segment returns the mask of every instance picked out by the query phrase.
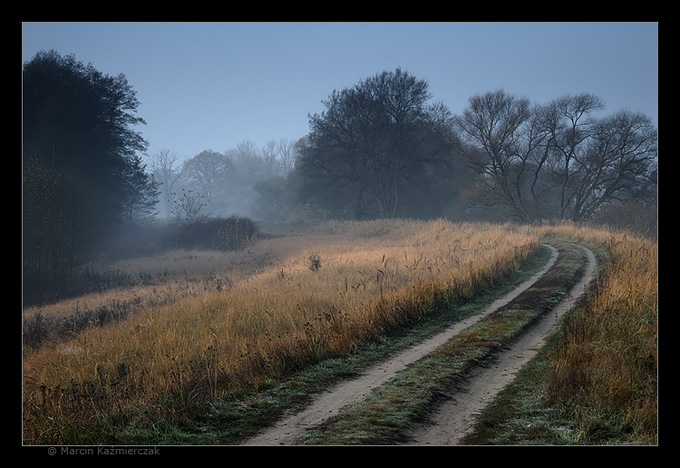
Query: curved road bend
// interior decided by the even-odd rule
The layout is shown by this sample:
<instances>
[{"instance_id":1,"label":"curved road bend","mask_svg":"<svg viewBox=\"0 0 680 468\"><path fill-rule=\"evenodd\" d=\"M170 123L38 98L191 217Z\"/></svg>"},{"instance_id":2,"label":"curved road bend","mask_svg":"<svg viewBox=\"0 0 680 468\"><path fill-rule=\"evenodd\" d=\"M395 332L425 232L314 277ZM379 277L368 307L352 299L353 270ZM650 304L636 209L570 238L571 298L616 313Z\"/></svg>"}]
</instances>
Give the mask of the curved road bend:
<instances>
[{"instance_id":1,"label":"curved road bend","mask_svg":"<svg viewBox=\"0 0 680 468\"><path fill-rule=\"evenodd\" d=\"M584 294L593 278L596 265L596 258L589 249L579 246L587 256L586 267L582 277L565 298L549 313L544 316L505 351L498 354L497 359L492 360L489 367L478 367L472 370L468 380L446 401L429 417L427 423L419 426L409 433L410 444L419 445L458 445L464 436L473 429L476 415L484 409L503 388L513 380L515 375L529 360L533 358L544 344L548 336L557 330L559 318L574 307L575 302Z\"/></svg>"}]
</instances>

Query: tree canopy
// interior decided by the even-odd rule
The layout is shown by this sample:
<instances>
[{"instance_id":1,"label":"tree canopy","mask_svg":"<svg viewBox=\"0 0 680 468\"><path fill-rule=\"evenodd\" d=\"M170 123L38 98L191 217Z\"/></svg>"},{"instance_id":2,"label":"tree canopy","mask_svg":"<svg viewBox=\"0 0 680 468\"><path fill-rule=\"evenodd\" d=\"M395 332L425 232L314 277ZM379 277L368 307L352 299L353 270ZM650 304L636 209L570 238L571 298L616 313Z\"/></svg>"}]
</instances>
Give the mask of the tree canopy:
<instances>
[{"instance_id":1,"label":"tree canopy","mask_svg":"<svg viewBox=\"0 0 680 468\"><path fill-rule=\"evenodd\" d=\"M468 106L455 120L460 134L461 152L469 166L473 167L484 187L476 202L491 205L503 205L506 216L527 222L545 219L567 219L582 221L591 219L604 205L636 199L655 200L657 132L648 116L624 110L609 116L598 118L594 114L605 107L600 99L588 93L560 97L544 105L530 105L528 99L519 98L501 90L471 97Z\"/></svg>"},{"instance_id":2,"label":"tree canopy","mask_svg":"<svg viewBox=\"0 0 680 468\"><path fill-rule=\"evenodd\" d=\"M301 150L297 168L303 176L303 196L336 216L358 218L409 216L423 215L422 200L428 200L429 205L450 187L445 176L451 171L454 138L451 128L451 114L443 104L429 104L430 96L427 82L399 69L389 72L384 72L360 82L355 87L333 92L325 103L326 111L310 116L310 131Z\"/></svg>"},{"instance_id":3,"label":"tree canopy","mask_svg":"<svg viewBox=\"0 0 680 468\"><path fill-rule=\"evenodd\" d=\"M123 74L112 76L103 74L90 65L77 61L73 55L62 56L55 51L39 53L23 66L23 158L28 162L38 161L56 172L72 174L92 196L90 201L113 217L122 213L126 205L136 198L139 190L147 188L138 184L129 185L129 180L144 172L136 153L146 151L147 143L134 127L146 122L135 114L139 104L135 93Z\"/></svg>"},{"instance_id":4,"label":"tree canopy","mask_svg":"<svg viewBox=\"0 0 680 468\"><path fill-rule=\"evenodd\" d=\"M61 274L67 266L72 266L78 250L104 232L104 227L127 218L148 215L156 201L157 186L147 174L138 153L146 150L147 143L134 127L145 122L136 114L139 103L135 93L123 74L110 76L78 61L72 55L62 56L54 51L42 51L23 65L23 205L25 266L30 265L29 271L44 271L49 263L55 276Z\"/></svg>"}]
</instances>

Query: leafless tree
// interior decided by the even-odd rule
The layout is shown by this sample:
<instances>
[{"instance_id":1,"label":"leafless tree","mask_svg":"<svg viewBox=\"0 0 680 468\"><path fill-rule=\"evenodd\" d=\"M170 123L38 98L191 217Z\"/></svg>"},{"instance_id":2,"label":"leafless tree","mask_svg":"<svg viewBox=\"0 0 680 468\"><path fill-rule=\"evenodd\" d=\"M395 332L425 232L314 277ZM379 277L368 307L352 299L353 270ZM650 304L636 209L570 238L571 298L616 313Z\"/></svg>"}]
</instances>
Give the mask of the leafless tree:
<instances>
[{"instance_id":1,"label":"leafless tree","mask_svg":"<svg viewBox=\"0 0 680 468\"><path fill-rule=\"evenodd\" d=\"M592 118L592 113L604 108L602 101L597 97L587 93L573 96L568 95L557 99L547 105L544 112L544 124L550 135L550 152L552 156L552 170L560 178L559 207L559 219L569 217L567 211L572 199L576 196L576 192L570 189L572 178L580 170L579 160L583 160L589 149L589 142L594 133L597 126L596 119Z\"/></svg>"},{"instance_id":2,"label":"leafless tree","mask_svg":"<svg viewBox=\"0 0 680 468\"><path fill-rule=\"evenodd\" d=\"M295 161L295 144L289 140L283 139L279 140L268 140L263 148L262 155L265 160L271 160L276 168L277 175L285 176L292 171Z\"/></svg>"},{"instance_id":3,"label":"leafless tree","mask_svg":"<svg viewBox=\"0 0 680 468\"><path fill-rule=\"evenodd\" d=\"M526 221L536 217L536 210L529 209L527 200L523 192L528 183L535 206L537 202L536 184L538 180L538 172L542 165L541 158L533 161L545 136L537 122L528 99L512 96L501 90L471 97L469 105L455 121L461 132L461 149L467 160L485 182L489 191L495 195L492 199L505 203L510 209L514 216Z\"/></svg>"},{"instance_id":4,"label":"leafless tree","mask_svg":"<svg viewBox=\"0 0 680 468\"><path fill-rule=\"evenodd\" d=\"M642 114L622 111L608 117L595 118L594 113L604 107L600 99L589 94L562 97L542 106L530 106L528 100L497 91L471 98L469 106L455 120L461 132L461 149L470 167L474 168L487 189L482 194L488 204L502 204L507 207L510 215L522 221L535 221L541 219L570 219L578 221L589 219L605 204L639 198L643 189L653 184L656 172L656 131L650 119Z\"/></svg>"},{"instance_id":5,"label":"leafless tree","mask_svg":"<svg viewBox=\"0 0 680 468\"><path fill-rule=\"evenodd\" d=\"M173 194L176 188L176 184L180 178L180 172L175 166L178 161L178 157L173 153L166 149L162 149L155 154L151 159L151 169L156 181L160 184L160 188L162 192L163 214L170 217L173 205Z\"/></svg>"},{"instance_id":6,"label":"leafless tree","mask_svg":"<svg viewBox=\"0 0 680 468\"><path fill-rule=\"evenodd\" d=\"M207 213L212 214L218 207L229 184L229 178L234 169L234 165L226 155L209 150L205 150L185 162L182 169L183 178L189 187L193 187L195 192L204 197Z\"/></svg>"},{"instance_id":7,"label":"leafless tree","mask_svg":"<svg viewBox=\"0 0 680 468\"><path fill-rule=\"evenodd\" d=\"M575 156L578 167L574 178L570 217L576 220L589 219L604 204L615 201L622 202L645 198L641 192L646 186L655 185L657 149L657 132L649 117L642 114L628 111L621 111L598 121L593 130L593 134L587 150L582 154Z\"/></svg>"}]
</instances>

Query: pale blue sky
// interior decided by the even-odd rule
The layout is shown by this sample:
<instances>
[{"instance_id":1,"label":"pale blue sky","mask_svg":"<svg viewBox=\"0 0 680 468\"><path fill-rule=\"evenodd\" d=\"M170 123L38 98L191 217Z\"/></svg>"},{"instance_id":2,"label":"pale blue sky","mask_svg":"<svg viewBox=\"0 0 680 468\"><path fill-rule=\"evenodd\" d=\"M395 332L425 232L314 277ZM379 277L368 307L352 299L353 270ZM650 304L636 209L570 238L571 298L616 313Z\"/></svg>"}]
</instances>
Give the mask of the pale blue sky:
<instances>
[{"instance_id":1,"label":"pale blue sky","mask_svg":"<svg viewBox=\"0 0 680 468\"><path fill-rule=\"evenodd\" d=\"M333 91L353 86L363 79L399 67L429 82L433 101L443 101L455 115L461 113L472 96L501 88L509 93L529 98L532 102L544 103L566 94L589 92L604 100L607 114L624 108L645 113L657 121L658 97L658 25L654 23L23 23L23 61L29 60L40 50L54 49L64 55L73 53L77 59L111 75L125 74L141 103L138 113L148 124L138 128L149 142L148 155L166 148L184 160L206 149L222 152L247 139L262 147L268 140L297 140L308 132L308 114L322 112L322 103Z\"/></svg>"}]
</instances>

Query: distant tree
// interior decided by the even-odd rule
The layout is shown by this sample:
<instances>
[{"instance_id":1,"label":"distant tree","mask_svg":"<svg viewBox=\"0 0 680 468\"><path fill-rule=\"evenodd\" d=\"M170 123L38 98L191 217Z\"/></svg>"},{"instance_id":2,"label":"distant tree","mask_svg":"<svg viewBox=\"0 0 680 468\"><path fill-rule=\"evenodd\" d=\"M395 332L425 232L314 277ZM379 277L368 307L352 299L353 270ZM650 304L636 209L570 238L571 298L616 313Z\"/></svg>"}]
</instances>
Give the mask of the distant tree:
<instances>
[{"instance_id":1,"label":"distant tree","mask_svg":"<svg viewBox=\"0 0 680 468\"><path fill-rule=\"evenodd\" d=\"M258 195L255 201L254 208L255 214L263 218L270 219L290 219L296 207L296 200L294 191L290 189L289 178L286 176L278 176L258 181L253 188Z\"/></svg>"},{"instance_id":2,"label":"distant tree","mask_svg":"<svg viewBox=\"0 0 680 468\"><path fill-rule=\"evenodd\" d=\"M523 201L522 192L522 180L525 175L524 171L533 147L530 141L523 138L527 131L531 126L531 107L528 99L515 97L499 90L470 98L469 105L460 117L456 118L456 123L462 131L463 139L467 143L460 146L470 165L474 167L491 192L495 195L494 200L500 200L508 206L513 214L523 220L531 217Z\"/></svg>"},{"instance_id":3,"label":"distant tree","mask_svg":"<svg viewBox=\"0 0 680 468\"><path fill-rule=\"evenodd\" d=\"M202 222L206 220L208 216L205 210L206 205L204 196L189 189L182 189L180 194L174 194L174 201L172 211L172 219L176 224L183 225Z\"/></svg>"},{"instance_id":4,"label":"distant tree","mask_svg":"<svg viewBox=\"0 0 680 468\"><path fill-rule=\"evenodd\" d=\"M151 163L151 168L153 176L158 183L161 194L161 204L162 216L170 217L173 204L173 195L176 189L176 185L180 179L181 174L178 168L175 166L178 161L178 157L166 149L162 149L152 156Z\"/></svg>"},{"instance_id":5,"label":"distant tree","mask_svg":"<svg viewBox=\"0 0 680 468\"><path fill-rule=\"evenodd\" d=\"M443 104L427 104L430 99L427 82L416 78L400 69L390 72L384 72L360 82L355 87L333 92L325 103L326 111L310 116L310 130L297 162L299 171L304 177L303 195L338 215L356 218L401 216L410 211L417 212L422 203L437 203L436 179L445 179L451 168L454 135L451 130L451 114ZM411 196L419 192L420 198L416 203Z\"/></svg>"},{"instance_id":6,"label":"distant tree","mask_svg":"<svg viewBox=\"0 0 680 468\"><path fill-rule=\"evenodd\" d=\"M204 199L205 210L209 215L217 212L226 192L229 188L230 183L234 170L234 165L226 155L210 150L205 150L194 157L185 161L182 170L183 179L186 185Z\"/></svg>"},{"instance_id":7,"label":"distant tree","mask_svg":"<svg viewBox=\"0 0 680 468\"><path fill-rule=\"evenodd\" d=\"M501 90L473 97L461 116L454 118L460 133L461 151L469 165L478 174L478 184L486 190L475 192L476 198L489 206L503 206L507 215L525 222L547 219L568 219L579 221L590 220L604 205L653 198L656 173L656 131L649 118L643 115L624 111L602 118L594 118L594 112L603 109L600 99L587 93L574 96L564 96L541 106L531 106L528 100L510 95Z\"/></svg>"},{"instance_id":8,"label":"distant tree","mask_svg":"<svg viewBox=\"0 0 680 468\"><path fill-rule=\"evenodd\" d=\"M258 211L262 212L259 199L261 194L256 187L259 183L282 175L281 156L281 151L288 151L282 143L269 142L260 150L252 140L245 140L237 144L235 148L229 149L225 153L232 163L235 170L231 178L231 188L225 201L224 209L229 210L228 214L238 213L242 215L251 216Z\"/></svg>"},{"instance_id":9,"label":"distant tree","mask_svg":"<svg viewBox=\"0 0 680 468\"><path fill-rule=\"evenodd\" d=\"M284 176L293 170L296 156L294 142L283 139L278 141L272 140L267 141L263 150L263 157L267 160L273 161L276 173L274 176Z\"/></svg>"},{"instance_id":10,"label":"distant tree","mask_svg":"<svg viewBox=\"0 0 680 468\"><path fill-rule=\"evenodd\" d=\"M235 183L241 187L250 186L254 185L257 181L276 176L281 175L281 168L279 158L279 149L275 143L272 147L272 142L268 142L262 150L258 149L255 143L250 140L245 140L237 144L236 148L227 151L226 154L232 162L235 168Z\"/></svg>"},{"instance_id":11,"label":"distant tree","mask_svg":"<svg viewBox=\"0 0 680 468\"><path fill-rule=\"evenodd\" d=\"M600 99L588 93L584 93L574 96L564 96L549 103L546 107L544 113L544 124L550 136L549 144L550 158L548 168L552 169L560 188L559 195L559 210L558 217L562 219L570 217L568 211L571 201L576 194L572 182L581 165L589 148L589 144L597 127L597 121L591 116L593 112L603 109L604 105Z\"/></svg>"},{"instance_id":12,"label":"distant tree","mask_svg":"<svg viewBox=\"0 0 680 468\"><path fill-rule=\"evenodd\" d=\"M587 151L575 156L577 167L573 176L569 208L571 218L578 221L589 219L604 205L615 202L624 203L636 201L643 202L654 202L656 181L657 133L649 117L642 114L628 111L621 111L599 120L594 127Z\"/></svg>"}]
</instances>

